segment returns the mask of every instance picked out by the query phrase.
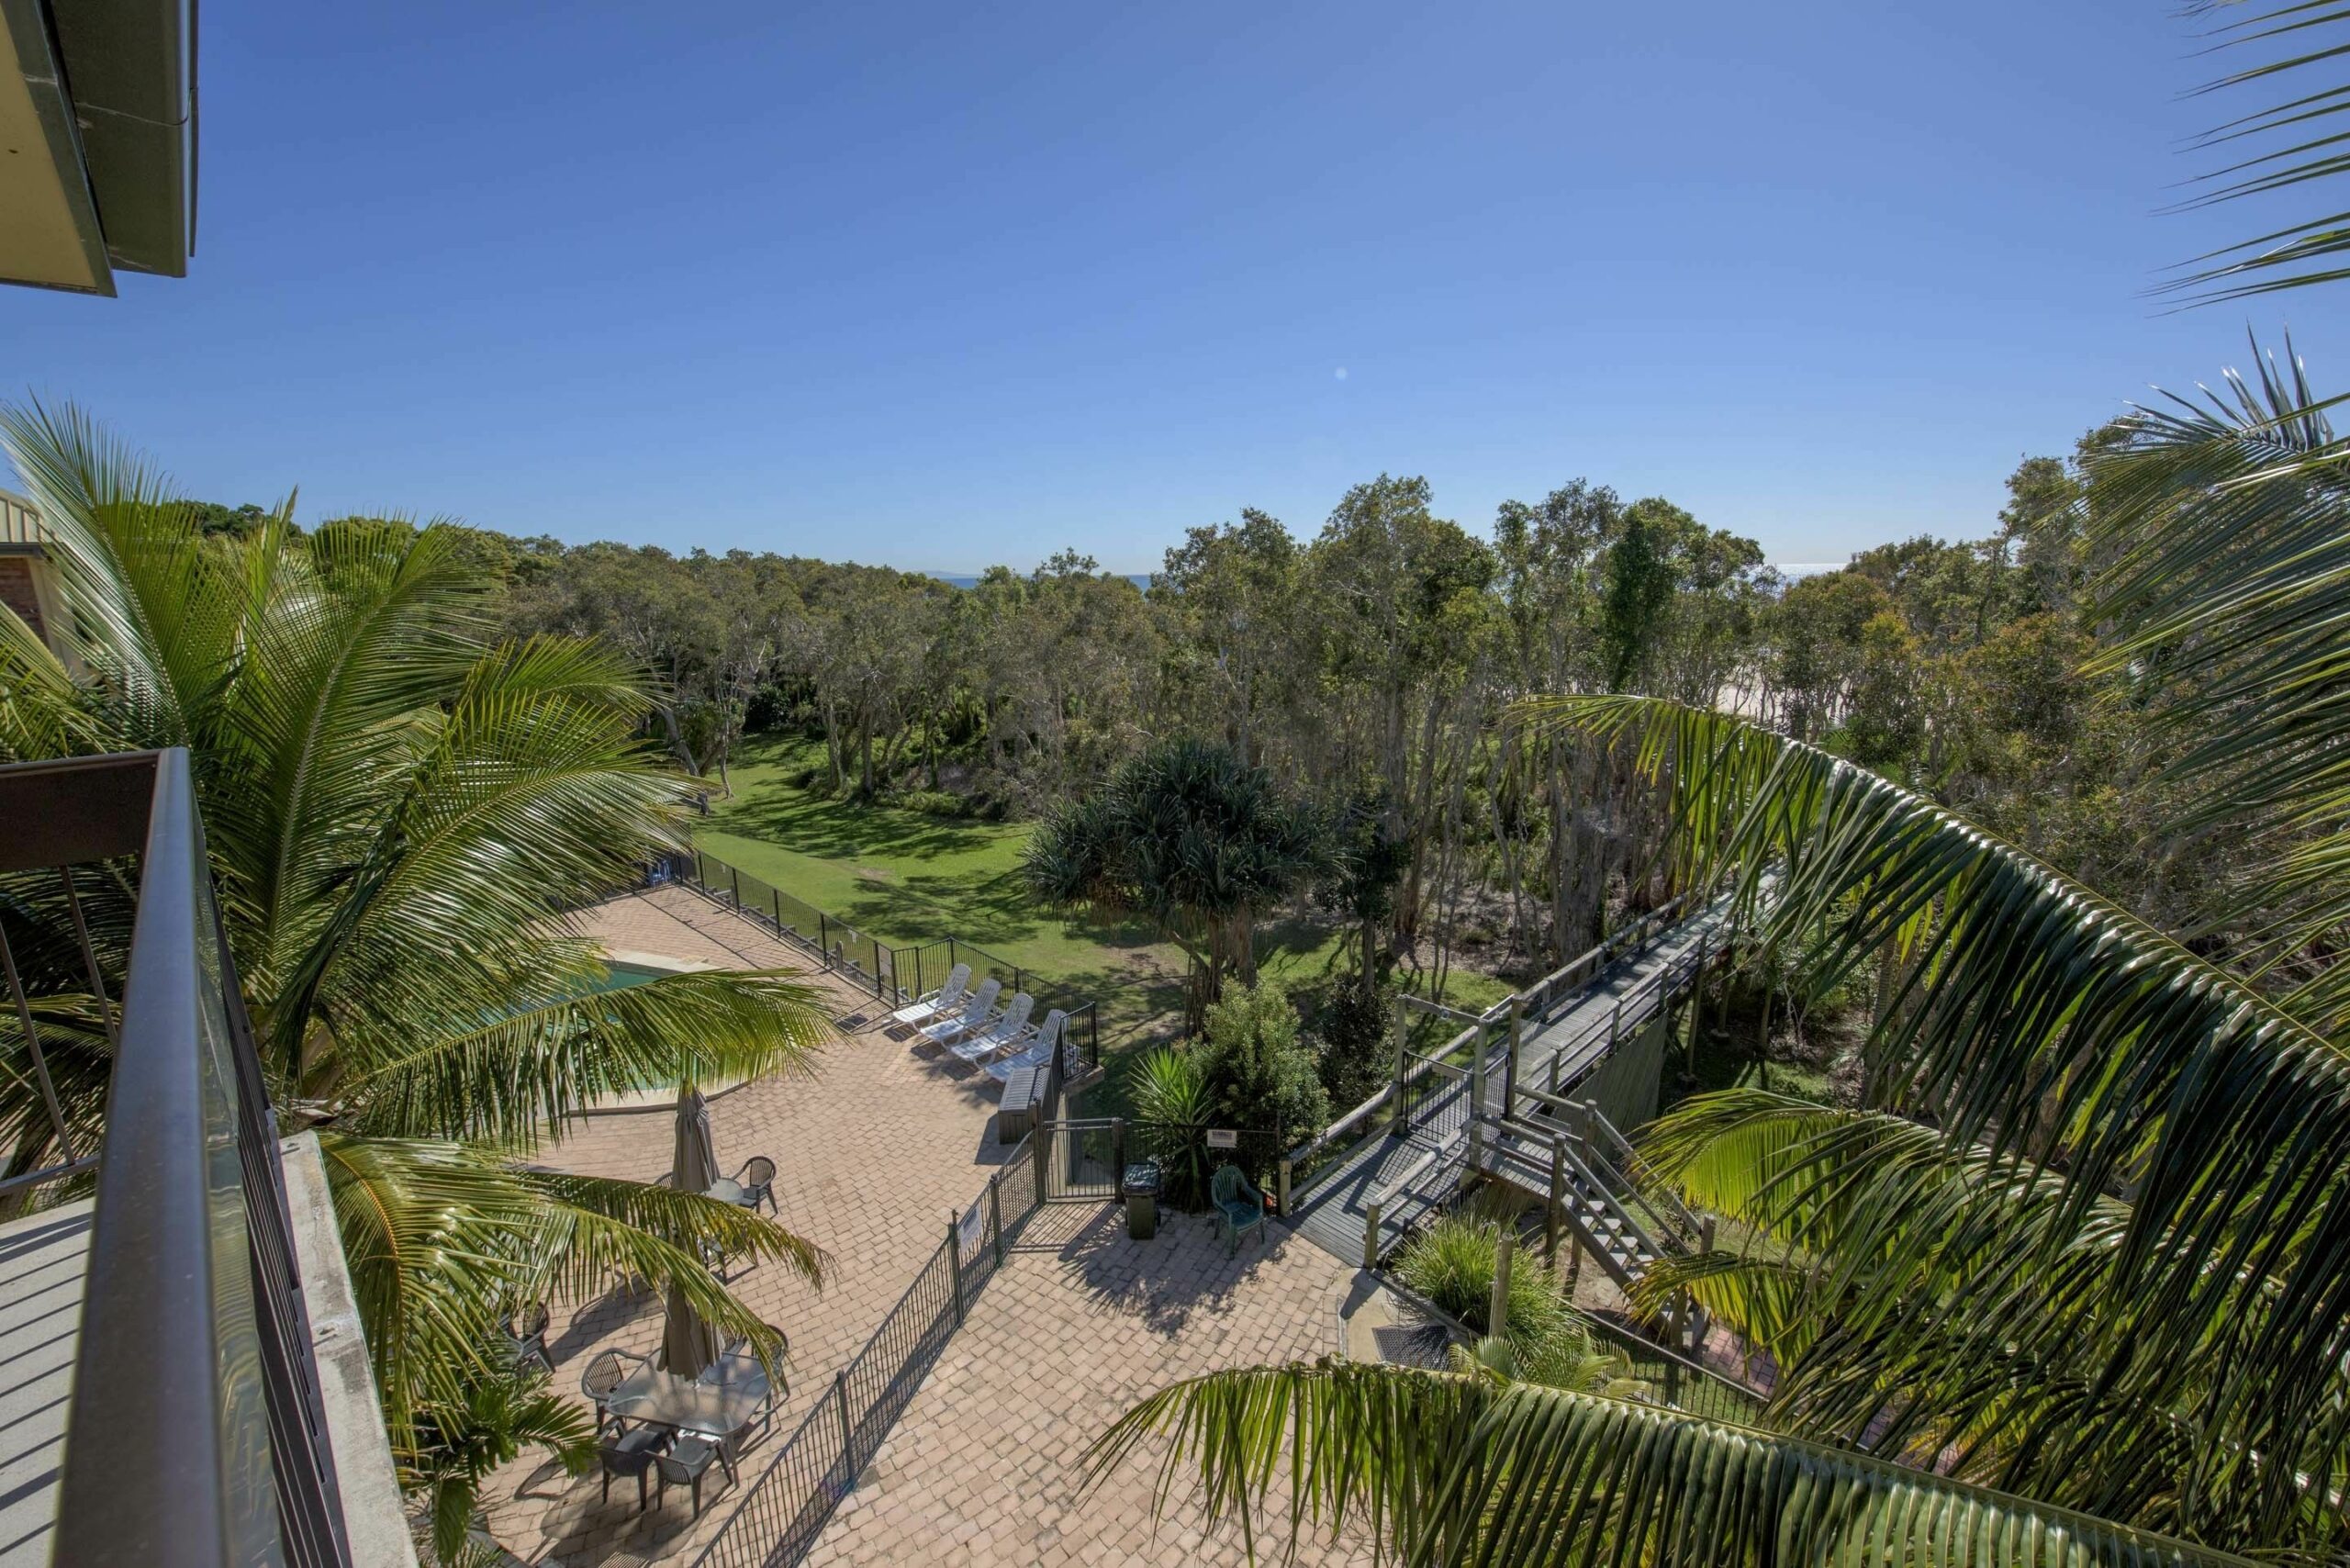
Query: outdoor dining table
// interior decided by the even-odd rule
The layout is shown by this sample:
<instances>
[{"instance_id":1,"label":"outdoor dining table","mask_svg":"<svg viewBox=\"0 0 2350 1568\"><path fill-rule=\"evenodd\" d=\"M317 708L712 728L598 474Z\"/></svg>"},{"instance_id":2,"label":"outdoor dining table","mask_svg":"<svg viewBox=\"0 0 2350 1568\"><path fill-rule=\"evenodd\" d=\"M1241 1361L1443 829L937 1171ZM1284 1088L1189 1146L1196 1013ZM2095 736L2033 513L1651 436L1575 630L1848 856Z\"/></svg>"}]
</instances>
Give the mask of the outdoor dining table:
<instances>
[{"instance_id":1,"label":"outdoor dining table","mask_svg":"<svg viewBox=\"0 0 2350 1568\"><path fill-rule=\"evenodd\" d=\"M679 1377L647 1364L639 1367L610 1392L603 1403L608 1415L716 1438L729 1437L753 1420L768 1390L763 1382L700 1383Z\"/></svg>"},{"instance_id":2,"label":"outdoor dining table","mask_svg":"<svg viewBox=\"0 0 2350 1568\"><path fill-rule=\"evenodd\" d=\"M722 1178L704 1190L704 1195L740 1206L744 1204L745 1197L745 1190L741 1183L731 1178Z\"/></svg>"}]
</instances>

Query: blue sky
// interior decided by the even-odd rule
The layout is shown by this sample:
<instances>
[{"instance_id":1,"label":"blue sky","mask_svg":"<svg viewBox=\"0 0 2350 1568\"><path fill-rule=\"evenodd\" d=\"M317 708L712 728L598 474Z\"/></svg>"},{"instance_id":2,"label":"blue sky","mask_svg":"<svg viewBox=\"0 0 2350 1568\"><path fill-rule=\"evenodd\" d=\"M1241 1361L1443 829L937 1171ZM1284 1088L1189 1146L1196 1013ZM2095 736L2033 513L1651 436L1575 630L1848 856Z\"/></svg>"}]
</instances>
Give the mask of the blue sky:
<instances>
[{"instance_id":1,"label":"blue sky","mask_svg":"<svg viewBox=\"0 0 2350 1568\"><path fill-rule=\"evenodd\" d=\"M114 302L0 289L0 390L72 397L110 419L207 498L271 500L298 483L303 518L388 510L562 537L764 548L953 572L1033 562L1072 543L1117 570L1148 569L1184 526L1260 506L1310 534L1348 484L1382 471L1426 473L1443 511L1482 531L1498 502L1586 476L1758 537L1775 560L1813 562L1912 532L1984 532L2018 458L2060 448L2153 383L2181 386L2244 357L2244 328L2290 326L2323 386L2345 385L2350 330L2337 293L2165 317L2140 294L2161 264L2255 230L2258 211L2155 217L2191 163L2176 148L2220 106L2177 96L2213 72L2159 0L2003 0L1932 9L1849 0L1804 4L970 6L248 4L205 9L200 246L187 281L128 278Z\"/></svg>"}]
</instances>

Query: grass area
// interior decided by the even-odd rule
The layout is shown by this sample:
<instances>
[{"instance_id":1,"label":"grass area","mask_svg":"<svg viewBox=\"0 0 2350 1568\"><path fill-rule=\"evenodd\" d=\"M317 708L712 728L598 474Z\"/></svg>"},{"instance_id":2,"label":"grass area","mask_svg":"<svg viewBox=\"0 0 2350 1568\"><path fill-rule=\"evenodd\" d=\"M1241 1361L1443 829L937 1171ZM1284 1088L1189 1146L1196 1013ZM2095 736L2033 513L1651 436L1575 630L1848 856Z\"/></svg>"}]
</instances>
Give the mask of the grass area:
<instances>
[{"instance_id":1,"label":"grass area","mask_svg":"<svg viewBox=\"0 0 2350 1568\"><path fill-rule=\"evenodd\" d=\"M893 946L956 936L1099 1002L1105 1054L1165 1036L1181 1009L1185 955L1142 923L1098 921L1050 912L1025 889L1017 867L1035 824L941 817L885 803L859 804L799 787L791 780L824 760L821 744L796 737L755 740L732 772L734 795L718 803L695 837L703 850ZM1318 988L1346 970L1345 933L1327 919L1292 918L1265 923L1259 932L1260 972L1297 991ZM1453 1006L1481 1009L1508 993L1506 984L1480 974L1456 972L1447 989ZM1111 1062L1109 1078L1090 1106L1095 1114L1123 1114L1124 1062Z\"/></svg>"}]
</instances>

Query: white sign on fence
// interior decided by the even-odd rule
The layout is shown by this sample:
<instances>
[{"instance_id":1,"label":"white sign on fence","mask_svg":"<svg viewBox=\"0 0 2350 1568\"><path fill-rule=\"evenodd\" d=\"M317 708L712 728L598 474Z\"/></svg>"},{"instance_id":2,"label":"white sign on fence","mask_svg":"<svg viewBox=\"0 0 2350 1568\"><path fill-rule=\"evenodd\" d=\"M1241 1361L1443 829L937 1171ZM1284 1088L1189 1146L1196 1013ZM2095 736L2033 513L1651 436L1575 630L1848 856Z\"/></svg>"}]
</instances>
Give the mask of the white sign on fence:
<instances>
[{"instance_id":1,"label":"white sign on fence","mask_svg":"<svg viewBox=\"0 0 2350 1568\"><path fill-rule=\"evenodd\" d=\"M1205 1139L1207 1147L1213 1148L1232 1149L1237 1148L1238 1131L1231 1129L1211 1129L1206 1130Z\"/></svg>"}]
</instances>

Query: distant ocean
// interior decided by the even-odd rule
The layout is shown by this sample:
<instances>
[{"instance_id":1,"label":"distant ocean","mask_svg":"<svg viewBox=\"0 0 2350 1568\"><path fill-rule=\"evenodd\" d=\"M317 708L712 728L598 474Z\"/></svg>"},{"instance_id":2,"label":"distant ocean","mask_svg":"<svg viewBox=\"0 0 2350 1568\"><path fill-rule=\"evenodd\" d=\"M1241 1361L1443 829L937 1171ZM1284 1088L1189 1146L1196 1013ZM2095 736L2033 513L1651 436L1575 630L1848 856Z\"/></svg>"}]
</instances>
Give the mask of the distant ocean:
<instances>
[{"instance_id":1,"label":"distant ocean","mask_svg":"<svg viewBox=\"0 0 2350 1568\"><path fill-rule=\"evenodd\" d=\"M975 575L960 575L938 573L929 573L932 577L958 588L968 588L974 587L979 578ZM1126 574L1137 587L1147 589L1152 574L1147 573Z\"/></svg>"},{"instance_id":2,"label":"distant ocean","mask_svg":"<svg viewBox=\"0 0 2350 1568\"><path fill-rule=\"evenodd\" d=\"M1785 579L1791 580L1820 573L1839 570L1847 564L1842 561L1835 562L1776 563L1776 569ZM967 588L974 587L979 579L976 575L964 575L932 573L927 575L956 587ZM1139 573L1126 575L1137 587L1147 589L1152 573Z\"/></svg>"}]
</instances>

